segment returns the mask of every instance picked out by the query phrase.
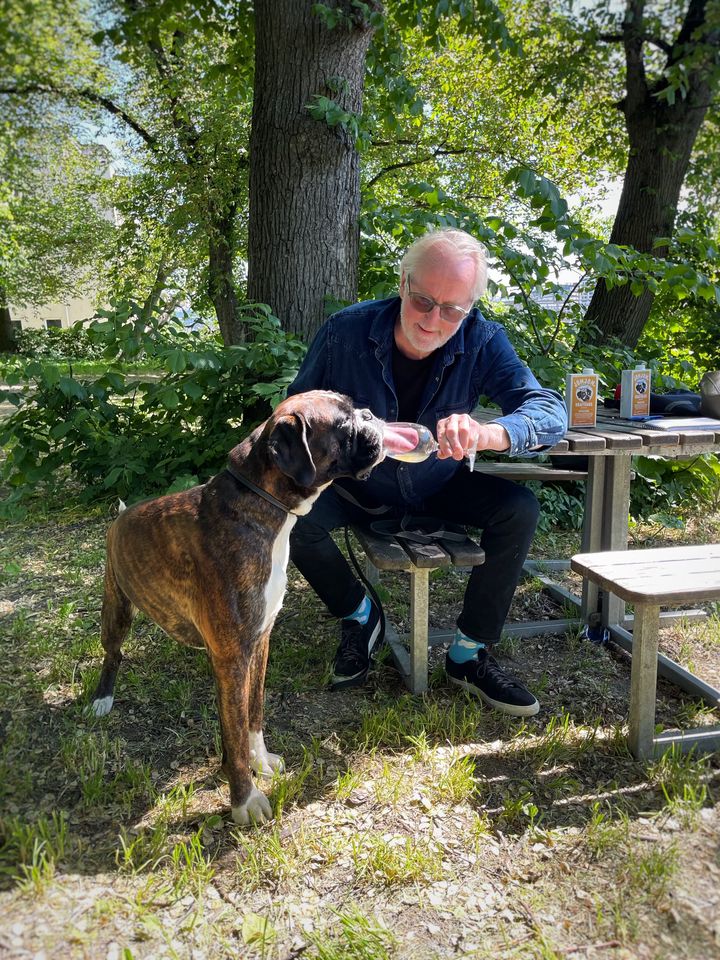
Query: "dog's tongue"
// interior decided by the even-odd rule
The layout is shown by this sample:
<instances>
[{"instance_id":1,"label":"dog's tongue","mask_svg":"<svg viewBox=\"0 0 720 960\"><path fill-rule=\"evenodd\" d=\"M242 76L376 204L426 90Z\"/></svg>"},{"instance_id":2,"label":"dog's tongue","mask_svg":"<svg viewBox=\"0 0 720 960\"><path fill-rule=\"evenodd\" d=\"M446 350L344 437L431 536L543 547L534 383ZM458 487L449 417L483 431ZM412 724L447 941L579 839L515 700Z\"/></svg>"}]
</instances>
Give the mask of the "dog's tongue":
<instances>
[{"instance_id":1,"label":"dog's tongue","mask_svg":"<svg viewBox=\"0 0 720 960\"><path fill-rule=\"evenodd\" d=\"M419 443L419 436L417 430L409 426L385 423L384 427L383 436L383 445L386 452L390 454L406 453L415 450Z\"/></svg>"}]
</instances>

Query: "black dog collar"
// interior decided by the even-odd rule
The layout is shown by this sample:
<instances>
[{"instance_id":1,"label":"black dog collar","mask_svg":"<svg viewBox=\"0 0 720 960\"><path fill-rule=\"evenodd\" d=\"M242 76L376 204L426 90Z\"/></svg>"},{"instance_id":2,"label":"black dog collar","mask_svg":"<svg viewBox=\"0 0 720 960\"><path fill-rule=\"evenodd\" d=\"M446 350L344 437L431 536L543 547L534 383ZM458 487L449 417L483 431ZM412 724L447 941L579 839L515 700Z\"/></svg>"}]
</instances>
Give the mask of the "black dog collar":
<instances>
[{"instance_id":1,"label":"black dog collar","mask_svg":"<svg viewBox=\"0 0 720 960\"><path fill-rule=\"evenodd\" d=\"M265 500L269 503L287 513L296 515L292 510L281 501L254 483L246 477L238 473L228 464L225 469L237 482L246 487Z\"/></svg>"}]
</instances>

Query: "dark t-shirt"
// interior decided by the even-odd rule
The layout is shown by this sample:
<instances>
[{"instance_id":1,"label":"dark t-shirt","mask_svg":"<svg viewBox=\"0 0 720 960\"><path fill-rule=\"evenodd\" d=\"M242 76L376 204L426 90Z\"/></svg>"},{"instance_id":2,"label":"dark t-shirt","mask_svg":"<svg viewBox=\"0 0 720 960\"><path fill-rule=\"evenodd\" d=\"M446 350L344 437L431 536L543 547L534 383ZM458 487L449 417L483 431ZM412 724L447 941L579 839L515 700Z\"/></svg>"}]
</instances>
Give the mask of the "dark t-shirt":
<instances>
[{"instance_id":1,"label":"dark t-shirt","mask_svg":"<svg viewBox=\"0 0 720 960\"><path fill-rule=\"evenodd\" d=\"M434 360L434 353L423 359L410 359L400 352L395 344L393 344L392 361L392 370L396 393L398 400L398 421L416 422L420 403Z\"/></svg>"}]
</instances>

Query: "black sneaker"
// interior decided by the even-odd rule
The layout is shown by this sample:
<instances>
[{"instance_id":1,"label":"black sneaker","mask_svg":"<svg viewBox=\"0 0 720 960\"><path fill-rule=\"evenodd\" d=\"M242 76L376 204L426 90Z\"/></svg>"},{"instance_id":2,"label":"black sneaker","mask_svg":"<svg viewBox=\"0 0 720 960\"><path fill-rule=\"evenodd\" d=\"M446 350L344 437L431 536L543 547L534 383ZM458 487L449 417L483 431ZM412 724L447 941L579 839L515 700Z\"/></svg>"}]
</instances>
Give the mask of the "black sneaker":
<instances>
[{"instance_id":1,"label":"black sneaker","mask_svg":"<svg viewBox=\"0 0 720 960\"><path fill-rule=\"evenodd\" d=\"M381 620L379 609L371 601L371 609L367 623L363 624L354 619L341 619L341 641L335 656L330 684L330 689L335 690L362 685L366 680L372 656L380 638Z\"/></svg>"},{"instance_id":2,"label":"black sneaker","mask_svg":"<svg viewBox=\"0 0 720 960\"><path fill-rule=\"evenodd\" d=\"M539 704L536 698L519 682L505 673L488 651L481 649L476 657L462 664L455 663L447 654L445 668L450 682L462 687L482 700L491 707L509 715L525 717L533 716L539 712Z\"/></svg>"}]
</instances>

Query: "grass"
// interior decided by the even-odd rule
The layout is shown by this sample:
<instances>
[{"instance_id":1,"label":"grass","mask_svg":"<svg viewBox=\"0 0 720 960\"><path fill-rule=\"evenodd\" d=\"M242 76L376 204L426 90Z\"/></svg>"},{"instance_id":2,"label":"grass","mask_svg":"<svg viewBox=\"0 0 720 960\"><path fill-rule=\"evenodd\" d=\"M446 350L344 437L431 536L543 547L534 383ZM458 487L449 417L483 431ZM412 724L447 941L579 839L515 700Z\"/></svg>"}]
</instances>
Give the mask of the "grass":
<instances>
[{"instance_id":1,"label":"grass","mask_svg":"<svg viewBox=\"0 0 720 960\"><path fill-rule=\"evenodd\" d=\"M336 641L334 625L293 569L288 596L273 636L266 695L267 747L284 755L288 772L259 782L270 797L276 819L255 831L236 828L229 819L227 786L218 769L220 743L212 675L205 654L181 648L140 616L125 647L113 711L99 720L85 710L102 661L98 637L106 518L102 510L48 509L45 503L21 523L4 525L0 555L0 942L35 953L52 950L68 956L137 958L190 956L384 960L461 956L504 960L593 955L593 944L617 943L627 956L718 957L713 930L687 904L712 899L719 774L717 760L673 754L648 764L635 763L625 748L628 660L583 642L576 632L524 642L506 639L500 653L540 694L544 711L529 720L500 717L445 683L440 651L431 654L431 691L420 698L405 693L389 665L377 671L366 689L331 696L324 686ZM720 620L716 617L674 626L663 641L701 668L720 671ZM718 713L660 684L657 720L664 725L718 723ZM433 579L431 613L437 625L453 623L462 593L462 576L451 570ZM530 583L519 589L513 614L532 619L547 612ZM389 608L405 617L405 578L397 574L382 583Z\"/></svg>"}]
</instances>

